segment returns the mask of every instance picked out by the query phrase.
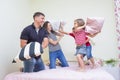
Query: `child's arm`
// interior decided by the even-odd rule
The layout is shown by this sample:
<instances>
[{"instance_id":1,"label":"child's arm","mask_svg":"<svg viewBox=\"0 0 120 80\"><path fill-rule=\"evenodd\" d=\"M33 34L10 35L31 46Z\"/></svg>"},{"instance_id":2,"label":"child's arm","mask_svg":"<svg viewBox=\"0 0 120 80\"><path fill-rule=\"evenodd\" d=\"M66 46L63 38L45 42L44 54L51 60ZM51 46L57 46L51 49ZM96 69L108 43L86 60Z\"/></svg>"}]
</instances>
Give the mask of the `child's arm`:
<instances>
[{"instance_id":1,"label":"child's arm","mask_svg":"<svg viewBox=\"0 0 120 80\"><path fill-rule=\"evenodd\" d=\"M57 32L54 33L58 36L64 36L63 33Z\"/></svg>"},{"instance_id":2,"label":"child's arm","mask_svg":"<svg viewBox=\"0 0 120 80\"><path fill-rule=\"evenodd\" d=\"M69 35L69 33L61 30L58 31L64 34Z\"/></svg>"},{"instance_id":3,"label":"child's arm","mask_svg":"<svg viewBox=\"0 0 120 80\"><path fill-rule=\"evenodd\" d=\"M90 43L93 45L95 45L95 42L91 39L90 38Z\"/></svg>"},{"instance_id":4,"label":"child's arm","mask_svg":"<svg viewBox=\"0 0 120 80\"><path fill-rule=\"evenodd\" d=\"M85 43L89 42L90 39L88 37L86 41L85 42Z\"/></svg>"},{"instance_id":5,"label":"child's arm","mask_svg":"<svg viewBox=\"0 0 120 80\"><path fill-rule=\"evenodd\" d=\"M76 32L86 27L84 26L80 26L82 27L73 27L75 31Z\"/></svg>"},{"instance_id":6,"label":"child's arm","mask_svg":"<svg viewBox=\"0 0 120 80\"><path fill-rule=\"evenodd\" d=\"M63 34L69 35L69 33L64 31L63 29L63 25L61 23L60 26L59 32Z\"/></svg>"},{"instance_id":7,"label":"child's arm","mask_svg":"<svg viewBox=\"0 0 120 80\"><path fill-rule=\"evenodd\" d=\"M99 32L92 35L90 34L87 34L88 36L93 38L94 37L99 33L101 32Z\"/></svg>"},{"instance_id":8,"label":"child's arm","mask_svg":"<svg viewBox=\"0 0 120 80\"><path fill-rule=\"evenodd\" d=\"M95 42L90 38L92 37L87 36L86 44L88 41L93 45L95 45Z\"/></svg>"}]
</instances>

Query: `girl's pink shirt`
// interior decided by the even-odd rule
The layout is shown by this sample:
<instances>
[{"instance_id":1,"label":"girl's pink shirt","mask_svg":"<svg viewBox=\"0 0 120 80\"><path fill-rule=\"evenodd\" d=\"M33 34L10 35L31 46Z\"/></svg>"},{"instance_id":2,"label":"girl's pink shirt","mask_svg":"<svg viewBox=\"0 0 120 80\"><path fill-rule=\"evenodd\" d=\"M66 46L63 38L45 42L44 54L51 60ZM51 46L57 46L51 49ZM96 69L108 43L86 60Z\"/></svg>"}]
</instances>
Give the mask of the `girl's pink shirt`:
<instances>
[{"instance_id":1,"label":"girl's pink shirt","mask_svg":"<svg viewBox=\"0 0 120 80\"><path fill-rule=\"evenodd\" d=\"M79 30L73 33L75 37L75 42L78 46L79 45L85 44L86 39L86 35L85 30L81 29L82 30Z\"/></svg>"}]
</instances>

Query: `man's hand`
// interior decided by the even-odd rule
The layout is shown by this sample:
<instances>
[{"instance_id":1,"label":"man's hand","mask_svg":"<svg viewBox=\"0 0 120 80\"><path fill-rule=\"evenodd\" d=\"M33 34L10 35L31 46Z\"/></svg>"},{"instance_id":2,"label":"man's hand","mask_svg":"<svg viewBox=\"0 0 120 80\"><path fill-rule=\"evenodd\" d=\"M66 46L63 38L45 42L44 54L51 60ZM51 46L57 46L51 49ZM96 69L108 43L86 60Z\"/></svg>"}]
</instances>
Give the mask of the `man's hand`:
<instances>
[{"instance_id":1,"label":"man's hand","mask_svg":"<svg viewBox=\"0 0 120 80\"><path fill-rule=\"evenodd\" d=\"M47 47L49 43L48 38L44 38L42 43L42 47L43 49Z\"/></svg>"}]
</instances>

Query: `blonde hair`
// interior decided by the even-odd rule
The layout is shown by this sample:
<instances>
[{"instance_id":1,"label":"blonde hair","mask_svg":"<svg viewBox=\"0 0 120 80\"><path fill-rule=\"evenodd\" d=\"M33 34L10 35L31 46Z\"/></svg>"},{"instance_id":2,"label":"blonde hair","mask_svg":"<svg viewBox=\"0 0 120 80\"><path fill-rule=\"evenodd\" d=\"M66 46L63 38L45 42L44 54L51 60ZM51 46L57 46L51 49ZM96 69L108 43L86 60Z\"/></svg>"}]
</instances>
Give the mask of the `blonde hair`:
<instances>
[{"instance_id":1,"label":"blonde hair","mask_svg":"<svg viewBox=\"0 0 120 80\"><path fill-rule=\"evenodd\" d=\"M77 19L73 21L76 22L77 22L78 26L84 26L85 24L84 20L80 18L81 19Z\"/></svg>"}]
</instances>

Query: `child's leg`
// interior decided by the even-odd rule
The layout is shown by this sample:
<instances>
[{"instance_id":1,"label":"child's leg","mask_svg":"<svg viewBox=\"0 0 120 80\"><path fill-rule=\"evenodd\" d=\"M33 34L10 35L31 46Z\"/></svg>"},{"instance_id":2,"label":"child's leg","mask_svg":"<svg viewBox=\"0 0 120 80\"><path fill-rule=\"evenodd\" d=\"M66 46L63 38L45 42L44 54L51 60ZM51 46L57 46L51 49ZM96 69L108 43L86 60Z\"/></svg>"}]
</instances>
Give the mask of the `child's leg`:
<instances>
[{"instance_id":1,"label":"child's leg","mask_svg":"<svg viewBox=\"0 0 120 80\"><path fill-rule=\"evenodd\" d=\"M96 66L95 65L94 58L93 57L89 59L92 64L92 67Z\"/></svg>"},{"instance_id":2,"label":"child's leg","mask_svg":"<svg viewBox=\"0 0 120 80\"><path fill-rule=\"evenodd\" d=\"M81 70L85 70L85 65L83 59L83 55L79 54L77 54L77 59L78 63L81 68Z\"/></svg>"},{"instance_id":3,"label":"child's leg","mask_svg":"<svg viewBox=\"0 0 120 80\"><path fill-rule=\"evenodd\" d=\"M94 60L94 59L91 52L92 48L92 46L86 46L87 54L88 61L89 59L91 63L94 68L95 63Z\"/></svg>"},{"instance_id":4,"label":"child's leg","mask_svg":"<svg viewBox=\"0 0 120 80\"><path fill-rule=\"evenodd\" d=\"M79 54L76 55L76 56L78 64L79 68L80 67L79 56Z\"/></svg>"}]
</instances>

